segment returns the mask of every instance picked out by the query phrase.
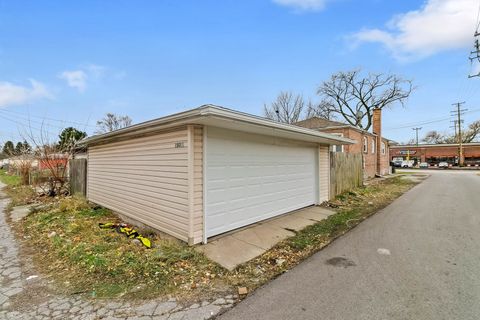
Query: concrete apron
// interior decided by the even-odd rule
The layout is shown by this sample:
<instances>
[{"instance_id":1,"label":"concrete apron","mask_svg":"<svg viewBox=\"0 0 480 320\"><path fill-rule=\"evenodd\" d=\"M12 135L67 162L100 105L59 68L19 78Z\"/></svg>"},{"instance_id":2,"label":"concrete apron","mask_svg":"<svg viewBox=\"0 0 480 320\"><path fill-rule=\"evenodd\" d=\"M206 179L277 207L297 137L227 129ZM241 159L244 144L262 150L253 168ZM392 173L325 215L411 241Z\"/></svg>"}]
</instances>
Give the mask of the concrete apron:
<instances>
[{"instance_id":1,"label":"concrete apron","mask_svg":"<svg viewBox=\"0 0 480 320\"><path fill-rule=\"evenodd\" d=\"M216 262L228 270L232 270L237 266L250 260L262 254L279 242L296 234L292 231L299 231L308 226L316 223L335 213L333 211L317 206L311 206L282 215L253 225L215 238L204 245L196 247L196 250L202 252L210 259Z\"/></svg>"}]
</instances>

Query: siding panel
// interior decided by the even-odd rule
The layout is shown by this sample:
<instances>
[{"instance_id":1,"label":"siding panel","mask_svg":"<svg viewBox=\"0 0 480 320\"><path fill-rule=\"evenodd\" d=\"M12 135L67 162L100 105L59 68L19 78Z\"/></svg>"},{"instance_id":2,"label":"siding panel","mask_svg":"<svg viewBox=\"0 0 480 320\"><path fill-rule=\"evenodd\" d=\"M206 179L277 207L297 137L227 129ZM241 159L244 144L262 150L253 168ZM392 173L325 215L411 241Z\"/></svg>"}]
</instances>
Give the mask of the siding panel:
<instances>
[{"instance_id":1,"label":"siding panel","mask_svg":"<svg viewBox=\"0 0 480 320\"><path fill-rule=\"evenodd\" d=\"M193 243L199 243L203 241L203 230L204 232L203 221L204 217L203 210L203 145L203 127L195 127L194 132L194 172L193 176L194 180L194 197L193 220Z\"/></svg>"},{"instance_id":2,"label":"siding panel","mask_svg":"<svg viewBox=\"0 0 480 320\"><path fill-rule=\"evenodd\" d=\"M88 185L87 196L89 200L111 209L119 213L188 242L190 230L188 172L188 157L189 143L186 126L174 131L121 141L90 147L88 151ZM176 148L175 144L180 142L183 146ZM195 144L194 149L200 148Z\"/></svg>"},{"instance_id":3,"label":"siding panel","mask_svg":"<svg viewBox=\"0 0 480 320\"><path fill-rule=\"evenodd\" d=\"M330 167L329 150L329 146L319 146L318 150L319 154L319 164L318 162L319 168L319 203L329 200L330 180Z\"/></svg>"}]
</instances>

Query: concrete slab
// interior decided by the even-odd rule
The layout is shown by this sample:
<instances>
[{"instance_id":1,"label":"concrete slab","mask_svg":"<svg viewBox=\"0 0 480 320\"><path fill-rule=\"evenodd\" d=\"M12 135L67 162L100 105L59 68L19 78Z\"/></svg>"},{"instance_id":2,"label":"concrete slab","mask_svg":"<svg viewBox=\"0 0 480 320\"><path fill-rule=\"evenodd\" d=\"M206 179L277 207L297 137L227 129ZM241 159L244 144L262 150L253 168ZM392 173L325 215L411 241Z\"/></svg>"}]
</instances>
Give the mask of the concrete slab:
<instances>
[{"instance_id":1,"label":"concrete slab","mask_svg":"<svg viewBox=\"0 0 480 320\"><path fill-rule=\"evenodd\" d=\"M208 258L218 263L227 269L232 270L238 265L246 262L262 254L279 242L296 234L291 230L299 231L306 227L324 219L336 212L320 207L313 206L302 209L268 220L253 225L235 232L230 233L210 241L205 245L196 247L197 250L204 253Z\"/></svg>"},{"instance_id":2,"label":"concrete slab","mask_svg":"<svg viewBox=\"0 0 480 320\"><path fill-rule=\"evenodd\" d=\"M252 259L265 252L265 250L256 246L234 238L231 234L230 235L214 240L205 245L197 247L197 250L202 252L210 259L218 263L229 270L233 270L238 265Z\"/></svg>"},{"instance_id":3,"label":"concrete slab","mask_svg":"<svg viewBox=\"0 0 480 320\"><path fill-rule=\"evenodd\" d=\"M17 222L21 220L30 214L31 210L31 208L35 205L23 205L25 206L21 206L13 207L11 212L10 215L11 218L13 222Z\"/></svg>"},{"instance_id":4,"label":"concrete slab","mask_svg":"<svg viewBox=\"0 0 480 320\"><path fill-rule=\"evenodd\" d=\"M317 221L309 219L303 217L298 214L294 214L290 215L287 215L271 221L271 224L285 229L299 231L312 224L316 223Z\"/></svg>"},{"instance_id":5,"label":"concrete slab","mask_svg":"<svg viewBox=\"0 0 480 320\"><path fill-rule=\"evenodd\" d=\"M318 221L320 221L335 213L336 212L320 207L315 206L313 207L309 207L290 214L293 215L302 217L306 219L310 219Z\"/></svg>"},{"instance_id":6,"label":"concrete slab","mask_svg":"<svg viewBox=\"0 0 480 320\"><path fill-rule=\"evenodd\" d=\"M238 240L254 245L263 249L268 250L280 241L296 234L292 232L280 227L272 225L271 223L267 222L267 223L258 225L250 228L233 233L231 236Z\"/></svg>"}]
</instances>

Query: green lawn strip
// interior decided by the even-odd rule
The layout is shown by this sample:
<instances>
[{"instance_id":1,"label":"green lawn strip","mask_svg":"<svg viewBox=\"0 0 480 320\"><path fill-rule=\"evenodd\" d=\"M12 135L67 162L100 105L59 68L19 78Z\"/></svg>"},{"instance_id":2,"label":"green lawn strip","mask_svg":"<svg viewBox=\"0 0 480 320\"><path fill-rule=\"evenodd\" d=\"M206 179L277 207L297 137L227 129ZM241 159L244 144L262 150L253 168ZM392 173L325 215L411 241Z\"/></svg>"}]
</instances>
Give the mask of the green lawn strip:
<instances>
[{"instance_id":1,"label":"green lawn strip","mask_svg":"<svg viewBox=\"0 0 480 320\"><path fill-rule=\"evenodd\" d=\"M20 184L20 177L16 175L11 174L13 175L8 174L4 169L0 170L0 181L2 182L8 186L16 186Z\"/></svg>"},{"instance_id":2,"label":"green lawn strip","mask_svg":"<svg viewBox=\"0 0 480 320\"><path fill-rule=\"evenodd\" d=\"M17 175L7 173L5 170L0 170L0 181L7 185L2 189L7 195L10 199L8 210L15 206L23 205L28 203L34 198L35 194L34 190L31 186L27 186L21 185L21 178Z\"/></svg>"}]
</instances>

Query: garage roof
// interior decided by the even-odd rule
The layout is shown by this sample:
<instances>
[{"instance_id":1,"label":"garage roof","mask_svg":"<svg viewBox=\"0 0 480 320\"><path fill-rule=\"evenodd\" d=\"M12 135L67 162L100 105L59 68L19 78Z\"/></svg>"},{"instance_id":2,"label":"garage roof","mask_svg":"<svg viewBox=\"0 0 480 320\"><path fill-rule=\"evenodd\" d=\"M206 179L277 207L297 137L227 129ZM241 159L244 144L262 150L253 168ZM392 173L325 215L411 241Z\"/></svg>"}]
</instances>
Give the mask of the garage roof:
<instances>
[{"instance_id":1,"label":"garage roof","mask_svg":"<svg viewBox=\"0 0 480 320\"><path fill-rule=\"evenodd\" d=\"M332 145L352 144L356 141L345 138L293 125L276 122L265 118L245 113L222 107L208 104L197 108L152 120L137 124L107 133L90 137L81 141L81 145L85 146L138 136L163 130L176 127L180 125L195 124L219 127L246 132L297 140Z\"/></svg>"}]
</instances>

